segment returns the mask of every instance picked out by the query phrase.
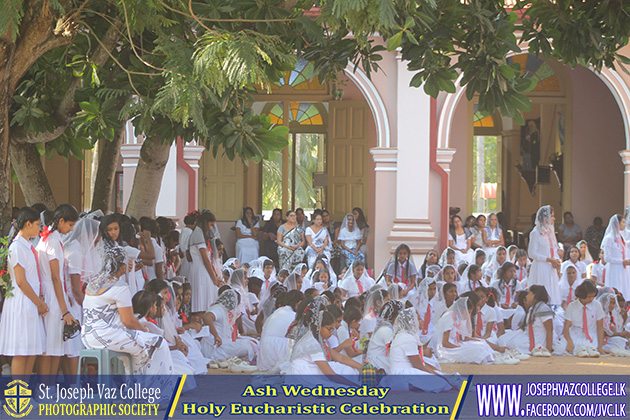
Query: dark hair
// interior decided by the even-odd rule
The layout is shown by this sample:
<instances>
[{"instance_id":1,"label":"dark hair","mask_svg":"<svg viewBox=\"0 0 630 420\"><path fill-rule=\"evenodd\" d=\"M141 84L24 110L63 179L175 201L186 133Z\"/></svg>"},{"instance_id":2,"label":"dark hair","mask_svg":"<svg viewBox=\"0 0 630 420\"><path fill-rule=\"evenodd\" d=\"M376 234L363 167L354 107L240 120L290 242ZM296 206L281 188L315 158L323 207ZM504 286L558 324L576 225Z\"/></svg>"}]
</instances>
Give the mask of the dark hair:
<instances>
[{"instance_id":1,"label":"dark hair","mask_svg":"<svg viewBox=\"0 0 630 420\"><path fill-rule=\"evenodd\" d=\"M586 280L580 284L575 290L575 294L577 298L585 299L587 298L589 294L593 294L593 293L597 294L597 288L593 282L589 280Z\"/></svg>"},{"instance_id":2,"label":"dark hair","mask_svg":"<svg viewBox=\"0 0 630 420\"><path fill-rule=\"evenodd\" d=\"M172 244L175 242L179 242L180 240L180 235L179 231L175 230L173 230L169 232L164 236L164 241L170 243L168 244Z\"/></svg>"},{"instance_id":3,"label":"dark hair","mask_svg":"<svg viewBox=\"0 0 630 420\"><path fill-rule=\"evenodd\" d=\"M506 261L502 266L497 269L497 273L499 280L498 284L502 294L505 294L506 288L508 286L514 291L518 281L519 280L515 277L511 279L505 279L505 276L508 270L516 267L512 262Z\"/></svg>"},{"instance_id":4,"label":"dark hair","mask_svg":"<svg viewBox=\"0 0 630 420\"><path fill-rule=\"evenodd\" d=\"M163 237L173 230L174 230L174 223L171 219L161 216L156 219L156 223L158 227L159 235Z\"/></svg>"},{"instance_id":5,"label":"dark hair","mask_svg":"<svg viewBox=\"0 0 630 420\"><path fill-rule=\"evenodd\" d=\"M357 308L360 312L362 306L360 301L357 297L353 297L346 300L344 308L346 311L353 307Z\"/></svg>"},{"instance_id":6,"label":"dark hair","mask_svg":"<svg viewBox=\"0 0 630 420\"><path fill-rule=\"evenodd\" d=\"M54 212L50 210L44 210L42 214L43 214L43 222L45 226L47 226L51 225L53 220L54 214Z\"/></svg>"},{"instance_id":7,"label":"dark hair","mask_svg":"<svg viewBox=\"0 0 630 420\"><path fill-rule=\"evenodd\" d=\"M116 223L120 226L120 214L114 213L104 217L101 221L99 225L99 229L100 235L105 241L107 243L111 246L114 242L122 245L122 239L120 235L116 241L113 240L107 231L107 227L112 224Z\"/></svg>"},{"instance_id":8,"label":"dark hair","mask_svg":"<svg viewBox=\"0 0 630 420\"><path fill-rule=\"evenodd\" d=\"M410 254L405 262L404 269L401 265L401 269L404 270L405 279L409 279L408 275L409 273L409 263L411 255L410 249L407 244L402 243L396 248L394 256L394 274L393 278L395 279L397 278L399 263L398 255L400 251L405 250ZM401 275L404 272L401 271Z\"/></svg>"},{"instance_id":9,"label":"dark hair","mask_svg":"<svg viewBox=\"0 0 630 420\"><path fill-rule=\"evenodd\" d=\"M198 213L196 210L189 213L185 216L183 220L185 225L195 225L199 214Z\"/></svg>"},{"instance_id":10,"label":"dark hair","mask_svg":"<svg viewBox=\"0 0 630 420\"><path fill-rule=\"evenodd\" d=\"M478 272L481 271L481 267L475 264L471 264L468 268L469 270L468 274L467 279L463 279L468 282L468 285L470 290L474 290L473 284L471 284L470 275Z\"/></svg>"},{"instance_id":11,"label":"dark hair","mask_svg":"<svg viewBox=\"0 0 630 420\"><path fill-rule=\"evenodd\" d=\"M322 317L321 326L323 326L330 325L334 323L336 319L330 312L326 311L324 311ZM316 325L314 322L310 324L312 329L311 330L316 338L320 338L320 334L319 330L316 331L312 331L315 329Z\"/></svg>"},{"instance_id":12,"label":"dark hair","mask_svg":"<svg viewBox=\"0 0 630 420\"><path fill-rule=\"evenodd\" d=\"M215 222L216 220L215 216L209 211L204 210L197 218L196 225L198 227L202 230L205 238L208 239L209 233L208 224L211 222Z\"/></svg>"},{"instance_id":13,"label":"dark hair","mask_svg":"<svg viewBox=\"0 0 630 420\"><path fill-rule=\"evenodd\" d=\"M489 306L494 308L498 302L497 303L498 297L498 293L499 293L497 289L493 287L489 287L488 290L488 299L487 303ZM497 323L499 323L499 320L497 320Z\"/></svg>"},{"instance_id":14,"label":"dark hair","mask_svg":"<svg viewBox=\"0 0 630 420\"><path fill-rule=\"evenodd\" d=\"M256 294L255 290L258 289L259 294L262 288L263 281L257 277L249 277L248 280L248 291L253 293Z\"/></svg>"},{"instance_id":15,"label":"dark hair","mask_svg":"<svg viewBox=\"0 0 630 420\"><path fill-rule=\"evenodd\" d=\"M156 295L156 302L158 314L156 317L157 318L161 318L165 315L164 314L162 311L162 307L164 300L160 295Z\"/></svg>"},{"instance_id":16,"label":"dark hair","mask_svg":"<svg viewBox=\"0 0 630 420\"><path fill-rule=\"evenodd\" d=\"M33 223L40 220L40 215L35 209L31 207L26 206L21 208L16 219L15 232L16 236L19 231L23 229L27 222Z\"/></svg>"},{"instance_id":17,"label":"dark hair","mask_svg":"<svg viewBox=\"0 0 630 420\"><path fill-rule=\"evenodd\" d=\"M568 215L571 215L573 218L573 214L569 211L565 211L563 214L563 218L564 218Z\"/></svg>"},{"instance_id":18,"label":"dark hair","mask_svg":"<svg viewBox=\"0 0 630 420\"><path fill-rule=\"evenodd\" d=\"M477 306L479 302L479 296L474 292L470 291L462 294L460 297L468 297L467 304L467 308L472 311L471 313L471 317L472 331L475 331L475 325L477 309Z\"/></svg>"},{"instance_id":19,"label":"dark hair","mask_svg":"<svg viewBox=\"0 0 630 420\"><path fill-rule=\"evenodd\" d=\"M297 208L295 211L297 215L298 210L299 211L303 212L301 213L304 214L304 210L301 208Z\"/></svg>"},{"instance_id":20,"label":"dark hair","mask_svg":"<svg viewBox=\"0 0 630 420\"><path fill-rule=\"evenodd\" d=\"M274 208L272 211L271 219L272 217L273 219L273 215L277 212L280 214L280 218L282 221L282 210L278 208Z\"/></svg>"},{"instance_id":21,"label":"dark hair","mask_svg":"<svg viewBox=\"0 0 630 420\"><path fill-rule=\"evenodd\" d=\"M524 256L527 257L528 257L527 251L523 249L518 249L515 255L515 261L519 259L519 258Z\"/></svg>"},{"instance_id":22,"label":"dark hair","mask_svg":"<svg viewBox=\"0 0 630 420\"><path fill-rule=\"evenodd\" d=\"M420 270L423 278L427 277L426 276L426 268L428 267L428 263L427 262L429 254L433 252L435 253L438 260L439 260L439 254L437 250L433 249L430 249L425 256L423 263Z\"/></svg>"},{"instance_id":23,"label":"dark hair","mask_svg":"<svg viewBox=\"0 0 630 420\"><path fill-rule=\"evenodd\" d=\"M517 291L516 298L518 305L525 309L525 304L528 293L528 291L524 290L522 290L518 292Z\"/></svg>"},{"instance_id":24,"label":"dark hair","mask_svg":"<svg viewBox=\"0 0 630 420\"><path fill-rule=\"evenodd\" d=\"M31 204L31 208L35 210L38 214L38 215L47 210L48 210L47 206L45 204L41 203L36 203L32 205Z\"/></svg>"},{"instance_id":25,"label":"dark hair","mask_svg":"<svg viewBox=\"0 0 630 420\"><path fill-rule=\"evenodd\" d=\"M475 254L475 264L477 264L477 260L482 254L485 257L486 257L487 257L486 253L481 248L478 252L476 249L474 256ZM484 257L484 262L485 260L485 259Z\"/></svg>"},{"instance_id":26,"label":"dark hair","mask_svg":"<svg viewBox=\"0 0 630 420\"><path fill-rule=\"evenodd\" d=\"M326 311L330 313L336 319L337 319L343 316L343 313L339 307L333 304L329 304L331 305L326 306Z\"/></svg>"},{"instance_id":27,"label":"dark hair","mask_svg":"<svg viewBox=\"0 0 630 420\"><path fill-rule=\"evenodd\" d=\"M457 288L457 286L455 282L451 283L445 283L442 287L442 294L444 295L452 288L458 289Z\"/></svg>"},{"instance_id":28,"label":"dark hair","mask_svg":"<svg viewBox=\"0 0 630 420\"><path fill-rule=\"evenodd\" d=\"M476 217L472 215L471 215L467 217L465 221L465 225L466 225L470 222L473 222L471 228L476 222Z\"/></svg>"},{"instance_id":29,"label":"dark hair","mask_svg":"<svg viewBox=\"0 0 630 420\"><path fill-rule=\"evenodd\" d=\"M603 221L601 217L598 216L593 219L593 223L594 225L599 223L599 224L603 224Z\"/></svg>"},{"instance_id":30,"label":"dark hair","mask_svg":"<svg viewBox=\"0 0 630 420\"><path fill-rule=\"evenodd\" d=\"M52 223L52 230L54 231L58 229L58 224L62 218L65 222L76 222L79 217L78 211L72 205L68 204L62 204L57 207L54 213Z\"/></svg>"},{"instance_id":31,"label":"dark hair","mask_svg":"<svg viewBox=\"0 0 630 420\"><path fill-rule=\"evenodd\" d=\"M572 250L575 249L578 251L578 260L579 262L581 257L581 253L578 247L576 246L571 246L568 251L565 255L565 260L570 260L570 255Z\"/></svg>"},{"instance_id":32,"label":"dark hair","mask_svg":"<svg viewBox=\"0 0 630 420\"><path fill-rule=\"evenodd\" d=\"M263 267L263 269L269 266L274 266L274 264L272 260L266 259L268 260L264 260Z\"/></svg>"},{"instance_id":33,"label":"dark hair","mask_svg":"<svg viewBox=\"0 0 630 420\"><path fill-rule=\"evenodd\" d=\"M147 315L152 306L156 303L157 299L157 295L155 293L145 290L137 292L132 299L132 304L134 312L142 317L148 316Z\"/></svg>"},{"instance_id":34,"label":"dark hair","mask_svg":"<svg viewBox=\"0 0 630 420\"><path fill-rule=\"evenodd\" d=\"M326 209L322 209L321 214L324 215L325 213L330 215L330 212Z\"/></svg>"},{"instance_id":35,"label":"dark hair","mask_svg":"<svg viewBox=\"0 0 630 420\"><path fill-rule=\"evenodd\" d=\"M533 285L529 287L529 291L534 294L534 299L538 302L542 302L547 303L549 299L549 296L545 287L541 285Z\"/></svg>"},{"instance_id":36,"label":"dark hair","mask_svg":"<svg viewBox=\"0 0 630 420\"><path fill-rule=\"evenodd\" d=\"M252 213L252 223L255 224L257 220L252 207L247 206L242 209L242 215L241 220L244 225L249 229L253 228L252 227L246 217L246 213L249 209Z\"/></svg>"},{"instance_id":37,"label":"dark hair","mask_svg":"<svg viewBox=\"0 0 630 420\"><path fill-rule=\"evenodd\" d=\"M145 286L145 290L155 293L156 295L160 293L164 288L168 289L168 284L166 281L158 279L151 279Z\"/></svg>"},{"instance_id":38,"label":"dark hair","mask_svg":"<svg viewBox=\"0 0 630 420\"><path fill-rule=\"evenodd\" d=\"M361 320L362 316L361 312L357 307L353 306L347 307L347 304L343 315L343 319L346 323L346 324L350 325L350 323L356 320Z\"/></svg>"},{"instance_id":39,"label":"dark hair","mask_svg":"<svg viewBox=\"0 0 630 420\"><path fill-rule=\"evenodd\" d=\"M226 284L220 287L222 288L219 288L218 295L220 295L226 290L230 289L232 288L228 285Z\"/></svg>"},{"instance_id":40,"label":"dark hair","mask_svg":"<svg viewBox=\"0 0 630 420\"><path fill-rule=\"evenodd\" d=\"M366 221L366 219L363 210L359 207L354 207L352 210L353 214L356 210L358 214L358 216L356 219L356 223L360 230L361 229L362 229L369 226Z\"/></svg>"},{"instance_id":41,"label":"dark hair","mask_svg":"<svg viewBox=\"0 0 630 420\"><path fill-rule=\"evenodd\" d=\"M144 216L139 219L139 221L140 227L142 231L148 231L150 232L152 237L156 238L157 237L159 232L157 223L154 219Z\"/></svg>"},{"instance_id":42,"label":"dark hair","mask_svg":"<svg viewBox=\"0 0 630 420\"><path fill-rule=\"evenodd\" d=\"M285 215L287 217L292 213L296 213L296 211L292 210L288 210Z\"/></svg>"},{"instance_id":43,"label":"dark hair","mask_svg":"<svg viewBox=\"0 0 630 420\"><path fill-rule=\"evenodd\" d=\"M119 236L122 242L135 247L137 242L136 237L136 229L130 217L125 215L121 215L119 222L120 232Z\"/></svg>"},{"instance_id":44,"label":"dark hair","mask_svg":"<svg viewBox=\"0 0 630 420\"><path fill-rule=\"evenodd\" d=\"M453 241L456 241L456 234L454 225L454 221L457 217L462 223L462 229L464 229L463 221L461 217L458 215L453 215L451 219L451 222L449 226L449 232L451 236Z\"/></svg>"},{"instance_id":45,"label":"dark hair","mask_svg":"<svg viewBox=\"0 0 630 420\"><path fill-rule=\"evenodd\" d=\"M325 290L322 294L322 296L326 296L331 304L332 303L333 303L335 299L334 293L330 290Z\"/></svg>"},{"instance_id":46,"label":"dark hair","mask_svg":"<svg viewBox=\"0 0 630 420\"><path fill-rule=\"evenodd\" d=\"M311 287L311 288L306 289L304 292L304 296L306 296L307 298L314 299L317 295L318 297L318 293L317 289Z\"/></svg>"},{"instance_id":47,"label":"dark hair","mask_svg":"<svg viewBox=\"0 0 630 420\"><path fill-rule=\"evenodd\" d=\"M287 292L286 293L286 306L289 306L295 310L296 310L296 308L300 302L306 299L304 294L300 291L295 289Z\"/></svg>"}]
</instances>

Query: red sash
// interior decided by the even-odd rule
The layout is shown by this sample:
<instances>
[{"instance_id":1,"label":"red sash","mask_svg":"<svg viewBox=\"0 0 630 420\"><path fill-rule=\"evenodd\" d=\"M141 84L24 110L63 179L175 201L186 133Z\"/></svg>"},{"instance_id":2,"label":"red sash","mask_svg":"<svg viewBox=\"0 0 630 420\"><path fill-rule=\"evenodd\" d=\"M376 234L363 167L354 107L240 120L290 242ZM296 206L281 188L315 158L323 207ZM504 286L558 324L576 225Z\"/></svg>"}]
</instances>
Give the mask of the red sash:
<instances>
[{"instance_id":1,"label":"red sash","mask_svg":"<svg viewBox=\"0 0 630 420\"><path fill-rule=\"evenodd\" d=\"M35 258L36 262L38 275L39 281L39 290L38 294L40 298L43 298L42 282L39 264L38 254L35 248L31 245L31 250Z\"/></svg>"}]
</instances>

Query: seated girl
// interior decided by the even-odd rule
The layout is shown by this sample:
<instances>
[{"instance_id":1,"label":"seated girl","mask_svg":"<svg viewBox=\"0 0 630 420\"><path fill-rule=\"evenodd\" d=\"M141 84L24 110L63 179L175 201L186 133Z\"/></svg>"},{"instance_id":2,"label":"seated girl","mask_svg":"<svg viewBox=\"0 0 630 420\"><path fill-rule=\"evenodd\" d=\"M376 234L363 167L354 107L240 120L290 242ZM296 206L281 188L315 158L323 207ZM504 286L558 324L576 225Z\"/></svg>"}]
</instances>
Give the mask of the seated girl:
<instances>
[{"instance_id":1,"label":"seated girl","mask_svg":"<svg viewBox=\"0 0 630 420\"><path fill-rule=\"evenodd\" d=\"M578 278L582 279L586 278L586 266L584 262L580 260L580 250L574 246L569 249L569 259L563 262L561 266L561 273L564 273L567 267L574 266L578 273Z\"/></svg>"},{"instance_id":2,"label":"seated girl","mask_svg":"<svg viewBox=\"0 0 630 420\"><path fill-rule=\"evenodd\" d=\"M462 363L493 364L495 359L493 350L485 341L473 337L476 314L479 298L475 293L469 292L464 296L460 297L439 320L436 326L436 331L429 344L441 363Z\"/></svg>"},{"instance_id":3,"label":"seated girl","mask_svg":"<svg viewBox=\"0 0 630 420\"><path fill-rule=\"evenodd\" d=\"M364 304L363 316L360 327L360 339L369 338L375 330L377 322L377 316L381 309L384 303L390 300L389 293L376 285L370 292Z\"/></svg>"},{"instance_id":4,"label":"seated girl","mask_svg":"<svg viewBox=\"0 0 630 420\"><path fill-rule=\"evenodd\" d=\"M517 292L520 290L520 285L515 275L516 271L515 265L507 260L497 271L497 278L490 286L498 290L501 296L497 302L500 308L501 316L502 314L501 320L506 319L513 315L518 304L518 303L515 297Z\"/></svg>"},{"instance_id":5,"label":"seated girl","mask_svg":"<svg viewBox=\"0 0 630 420\"><path fill-rule=\"evenodd\" d=\"M457 284L458 294L462 294L471 291L475 291L479 286L487 287L488 285L482 277L482 272L481 267L475 264L470 264L464 271L461 276L460 280Z\"/></svg>"},{"instance_id":6,"label":"seated girl","mask_svg":"<svg viewBox=\"0 0 630 420\"><path fill-rule=\"evenodd\" d=\"M390 386L393 390L404 391L445 392L453 389L452 385L444 378L442 374L424 361L423 349L419 337L419 324L417 314L414 308L409 308L400 312L394 323L393 330L393 337L389 350L389 373L394 376L387 377L380 383L384 386Z\"/></svg>"},{"instance_id":7,"label":"seated girl","mask_svg":"<svg viewBox=\"0 0 630 420\"><path fill-rule=\"evenodd\" d=\"M393 282L398 283L402 283L404 289L402 296L403 298L414 287L416 278L418 274L415 264L411 260L411 252L409 247L405 244L402 244L397 247L393 257L393 262L389 264L385 277L387 287Z\"/></svg>"},{"instance_id":8,"label":"seated girl","mask_svg":"<svg viewBox=\"0 0 630 420\"><path fill-rule=\"evenodd\" d=\"M422 327L420 331L420 340L423 345L429 342L434 333L435 325L437 322L436 313L443 312L440 308L444 305L439 299L437 291L437 283L435 279L428 278L423 280L418 288L418 292L414 296L412 302L422 322Z\"/></svg>"},{"instance_id":9,"label":"seated girl","mask_svg":"<svg viewBox=\"0 0 630 420\"><path fill-rule=\"evenodd\" d=\"M445 312L451 308L453 304L458 298L457 286L453 283L446 283L442 284L437 284L438 301L443 302L443 304L436 307L436 311L434 315L435 323L437 323Z\"/></svg>"},{"instance_id":10,"label":"seated girl","mask_svg":"<svg viewBox=\"0 0 630 420\"><path fill-rule=\"evenodd\" d=\"M515 253L515 261L516 277L519 286L519 290L525 290L528 288L528 284L527 280L529 269L529 259L526 250L520 249Z\"/></svg>"},{"instance_id":11,"label":"seated girl","mask_svg":"<svg viewBox=\"0 0 630 420\"><path fill-rule=\"evenodd\" d=\"M576 295L575 293L577 288L584 280L581 278L579 278L578 272L575 266L569 264L565 269L562 275L561 279L559 283L559 288L560 296L562 301L561 306L564 311L570 303L576 299Z\"/></svg>"},{"instance_id":12,"label":"seated girl","mask_svg":"<svg viewBox=\"0 0 630 420\"><path fill-rule=\"evenodd\" d=\"M602 293L597 299L604 310L605 316L603 321L604 337L604 343L603 348L616 356L630 356L630 351L627 350L628 342L628 338L630 338L630 332L623 329L621 322L615 322L615 313L620 314L618 302L615 294L609 293Z\"/></svg>"},{"instance_id":13,"label":"seated girl","mask_svg":"<svg viewBox=\"0 0 630 420\"><path fill-rule=\"evenodd\" d=\"M356 297L371 289L375 284L374 280L368 275L365 269L365 264L359 260L355 260L350 270L348 270L338 286L342 293L342 298L346 299L352 297Z\"/></svg>"},{"instance_id":14,"label":"seated girl","mask_svg":"<svg viewBox=\"0 0 630 420\"><path fill-rule=\"evenodd\" d=\"M358 308L350 306L343 313L342 320L337 330L337 336L339 341L339 345L336 350L353 358L357 362L362 363L362 354L363 354L359 340L359 331L362 314Z\"/></svg>"},{"instance_id":15,"label":"seated girl","mask_svg":"<svg viewBox=\"0 0 630 420\"><path fill-rule=\"evenodd\" d=\"M367 349L365 362L363 364L362 373L363 383L366 378L371 385L378 385L378 376L390 373L389 347L394 335L393 324L399 313L405 308L402 302L394 300L390 300L383 305L378 321L378 325L369 341Z\"/></svg>"},{"instance_id":16,"label":"seated girl","mask_svg":"<svg viewBox=\"0 0 630 420\"><path fill-rule=\"evenodd\" d=\"M603 349L604 339L603 320L605 316L604 310L599 302L595 300L597 293L597 288L591 281L585 281L578 287L575 292L577 299L568 304L564 316L564 327L562 336L557 340L554 346L554 354L564 355L571 354L580 357L598 357L602 354L608 354L609 352Z\"/></svg>"},{"instance_id":17,"label":"seated girl","mask_svg":"<svg viewBox=\"0 0 630 420\"><path fill-rule=\"evenodd\" d=\"M522 290L517 293L516 298L518 305L514 313L506 322L510 327L511 330L518 330L519 326L522 321L526 317L528 308L527 304L527 300L528 290Z\"/></svg>"},{"instance_id":18,"label":"seated girl","mask_svg":"<svg viewBox=\"0 0 630 420\"><path fill-rule=\"evenodd\" d=\"M505 247L499 246L496 251L493 255L489 261L488 259L482 268L484 277L486 283L491 284L497 277L497 271L507 260L507 251Z\"/></svg>"}]
</instances>

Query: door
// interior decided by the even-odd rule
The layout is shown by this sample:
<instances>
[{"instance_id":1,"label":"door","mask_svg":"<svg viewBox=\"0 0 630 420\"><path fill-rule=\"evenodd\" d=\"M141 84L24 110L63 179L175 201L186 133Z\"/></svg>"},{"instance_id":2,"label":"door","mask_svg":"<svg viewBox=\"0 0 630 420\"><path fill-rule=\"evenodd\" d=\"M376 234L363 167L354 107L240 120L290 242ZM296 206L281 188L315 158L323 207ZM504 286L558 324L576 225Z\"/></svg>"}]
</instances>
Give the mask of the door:
<instances>
[{"instance_id":1,"label":"door","mask_svg":"<svg viewBox=\"0 0 630 420\"><path fill-rule=\"evenodd\" d=\"M331 101L329 115L330 121L328 143L328 206L334 220L339 221L355 207L361 207L367 215L368 206L369 178L368 170L369 164L369 131L368 126L371 115L367 104L363 101Z\"/></svg>"},{"instance_id":2,"label":"door","mask_svg":"<svg viewBox=\"0 0 630 420\"><path fill-rule=\"evenodd\" d=\"M219 155L215 159L210 151L204 151L200 164L200 169L199 174L200 196L199 205L200 209L208 209L213 212L217 220L224 221L234 221L241 217L244 193L244 170L242 161L237 158L233 161Z\"/></svg>"}]
</instances>

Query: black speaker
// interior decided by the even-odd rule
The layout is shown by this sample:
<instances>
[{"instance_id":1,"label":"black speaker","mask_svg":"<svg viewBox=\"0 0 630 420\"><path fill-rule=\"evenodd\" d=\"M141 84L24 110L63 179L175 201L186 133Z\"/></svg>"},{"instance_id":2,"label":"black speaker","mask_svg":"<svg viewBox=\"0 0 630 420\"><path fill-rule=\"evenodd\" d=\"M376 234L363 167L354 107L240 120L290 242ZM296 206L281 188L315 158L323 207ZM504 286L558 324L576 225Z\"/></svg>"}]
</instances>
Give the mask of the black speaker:
<instances>
[{"instance_id":1,"label":"black speaker","mask_svg":"<svg viewBox=\"0 0 630 420\"><path fill-rule=\"evenodd\" d=\"M551 167L549 166L537 166L536 171L536 183L539 184L549 184L551 180Z\"/></svg>"}]
</instances>

